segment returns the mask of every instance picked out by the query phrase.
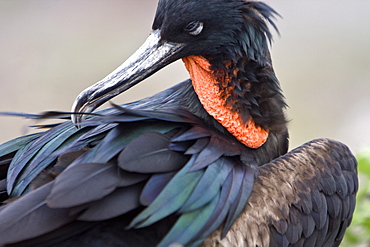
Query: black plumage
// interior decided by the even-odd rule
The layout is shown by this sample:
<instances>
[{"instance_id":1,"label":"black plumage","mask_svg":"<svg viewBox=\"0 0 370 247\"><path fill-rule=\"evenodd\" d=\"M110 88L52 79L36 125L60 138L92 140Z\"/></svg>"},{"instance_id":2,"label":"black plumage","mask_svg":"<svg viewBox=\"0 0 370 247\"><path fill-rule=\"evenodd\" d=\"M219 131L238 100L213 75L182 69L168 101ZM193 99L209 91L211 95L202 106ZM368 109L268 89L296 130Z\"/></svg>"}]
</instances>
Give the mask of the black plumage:
<instances>
[{"instance_id":1,"label":"black plumage","mask_svg":"<svg viewBox=\"0 0 370 247\"><path fill-rule=\"evenodd\" d=\"M268 47L272 39L269 25L276 29L272 18L278 14L267 5L258 1L228 0L160 0L153 25L153 32L141 48L119 68L101 81L87 89L78 96L73 107L72 121L42 127L50 128L44 132L18 138L0 146L0 195L4 203L0 208L0 245L19 246L168 246L175 243L190 246L338 246L343 237L345 229L349 226L355 205L355 195L358 187L356 161L347 147L340 143L329 139L314 140L286 154L288 147L288 135L284 110L286 106L278 81L274 73ZM209 63L205 68L196 63L197 69L207 71L200 77L192 70L192 78L153 96L131 103L91 113L98 106L174 61L189 56L200 58ZM219 99L228 114L218 118L206 109L213 99L204 100L195 89L197 83L209 83L210 77L219 92ZM236 126L243 134L250 123L256 124L252 131L264 131L269 137L257 146L251 147L229 131L227 124L240 120L242 124ZM50 112L42 116L28 115L33 118L53 117L66 119L57 113Z\"/></svg>"}]
</instances>

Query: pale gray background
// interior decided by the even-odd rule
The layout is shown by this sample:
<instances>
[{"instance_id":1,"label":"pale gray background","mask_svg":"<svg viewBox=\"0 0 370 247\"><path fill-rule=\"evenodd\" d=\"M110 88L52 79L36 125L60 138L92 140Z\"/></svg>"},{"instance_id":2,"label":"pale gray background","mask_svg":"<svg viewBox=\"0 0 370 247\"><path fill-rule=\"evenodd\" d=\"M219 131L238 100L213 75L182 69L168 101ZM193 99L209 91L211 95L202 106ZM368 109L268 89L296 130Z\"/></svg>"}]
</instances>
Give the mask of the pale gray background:
<instances>
[{"instance_id":1,"label":"pale gray background","mask_svg":"<svg viewBox=\"0 0 370 247\"><path fill-rule=\"evenodd\" d=\"M68 111L79 92L102 78L118 66L141 45L150 32L157 1L131 0L47 0L0 0L0 111L17 111L37 113L47 110L57 110ZM329 137L345 142L352 150L357 151L370 144L370 100L369 96L370 88L370 1L362 0L267 0L284 18L277 21L282 37L275 36L275 41L272 50L275 69L290 107L287 112L290 119L291 148L317 137ZM180 61L168 67L149 79L114 100L115 104L134 100L157 92L189 77ZM24 127L34 122L8 117L0 117L0 143L29 131Z\"/></svg>"}]
</instances>

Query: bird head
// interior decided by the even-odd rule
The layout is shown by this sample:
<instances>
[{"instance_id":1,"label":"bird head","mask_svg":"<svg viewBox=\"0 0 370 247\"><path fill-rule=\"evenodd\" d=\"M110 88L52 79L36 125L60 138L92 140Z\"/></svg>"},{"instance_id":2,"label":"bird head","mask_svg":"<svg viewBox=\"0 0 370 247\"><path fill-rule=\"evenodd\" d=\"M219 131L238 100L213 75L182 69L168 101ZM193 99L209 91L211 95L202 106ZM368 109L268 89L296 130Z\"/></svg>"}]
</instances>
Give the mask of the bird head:
<instances>
[{"instance_id":1,"label":"bird head","mask_svg":"<svg viewBox=\"0 0 370 247\"><path fill-rule=\"evenodd\" d=\"M192 79L195 90L206 110L217 119L215 115L224 113L212 113L207 109L205 101L212 97L222 98L221 107L226 107L228 112L243 111L244 104L253 108L253 99L245 104L249 96L243 95L250 91L250 81L256 80L254 73L248 78L237 78L245 69L244 63L253 63L253 67L263 67L270 66L269 44L272 38L269 28L269 24L276 28L272 20L277 13L267 5L261 2L240 0L160 0L152 27L153 31L141 47L119 67L103 79L80 93L74 103L72 111L79 114L73 114L72 119L77 124L85 119L84 113L90 113L99 106L115 96L125 91L169 64L179 59L183 59ZM206 90L210 89L196 86L194 82L204 84L206 80L200 80L195 77L203 79L210 76L209 84L224 84L225 90L221 90L217 95L200 95ZM250 113L253 109L248 109L238 124L245 124L250 117ZM198 70L203 70L203 75L199 76ZM256 109L256 117L262 116ZM240 104L232 104L236 102L243 102Z\"/></svg>"},{"instance_id":2,"label":"bird head","mask_svg":"<svg viewBox=\"0 0 370 247\"><path fill-rule=\"evenodd\" d=\"M247 56L263 65L268 62L268 44L273 39L268 24L270 23L276 29L272 19L277 13L271 8L262 2L239 0L210 0L206 1L198 0L161 0L159 2L156 14L152 28L160 32L160 41L180 44L184 44L182 51L178 55L185 57L191 55L201 55L208 58L223 56L227 59L236 60L238 56Z\"/></svg>"},{"instance_id":3,"label":"bird head","mask_svg":"<svg viewBox=\"0 0 370 247\"><path fill-rule=\"evenodd\" d=\"M268 44L272 36L268 27L269 22L275 28L272 18L277 14L274 10L262 2L235 0L160 0L158 6L153 24L153 31L141 47L119 67L103 79L85 90L78 96L72 109L73 112L89 113L99 106L115 96L125 91L167 65L179 59L193 55L201 55L208 59L212 64L213 60L226 60L237 61L238 57L246 57L257 62L262 65L269 63L269 57ZM74 115L73 119L76 124L83 120L83 115Z\"/></svg>"}]
</instances>

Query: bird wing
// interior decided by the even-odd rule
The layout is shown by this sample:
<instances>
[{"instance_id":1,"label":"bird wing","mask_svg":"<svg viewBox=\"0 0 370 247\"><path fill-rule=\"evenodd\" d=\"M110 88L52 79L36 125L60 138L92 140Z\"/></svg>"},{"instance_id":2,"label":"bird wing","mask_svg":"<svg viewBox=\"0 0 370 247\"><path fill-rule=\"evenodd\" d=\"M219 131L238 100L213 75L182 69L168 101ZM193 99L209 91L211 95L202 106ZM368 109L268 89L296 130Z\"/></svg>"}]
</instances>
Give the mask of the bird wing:
<instances>
[{"instance_id":1,"label":"bird wing","mask_svg":"<svg viewBox=\"0 0 370 247\"><path fill-rule=\"evenodd\" d=\"M356 201L355 196L358 188L357 167L356 159L345 144L328 139L317 139L303 145L261 167L246 207L228 233L225 239L220 239L218 231L214 232L206 241L204 246L215 246L211 244L220 242L225 246L230 246L234 243L243 242L242 246L338 246L342 239L345 231L351 221ZM240 240L240 233L244 234Z\"/></svg>"},{"instance_id":2,"label":"bird wing","mask_svg":"<svg viewBox=\"0 0 370 247\"><path fill-rule=\"evenodd\" d=\"M286 243L293 244L305 243L306 246L339 246L345 231L350 224L354 210L356 201L356 193L358 189L357 163L355 158L347 146L339 142L328 139L318 139L310 142L294 151L281 159L276 161L275 167L279 167L279 163L284 162L286 169L296 171L288 176L284 175L275 168L271 169L268 176L279 175L285 180L288 186L280 187L281 190L287 189L287 195L291 194L294 199L289 206L289 210L287 215L278 221L273 222L271 229L276 246L284 246ZM261 176L261 180L266 179L267 171ZM288 224L282 223L284 220Z\"/></svg>"},{"instance_id":3,"label":"bird wing","mask_svg":"<svg viewBox=\"0 0 370 247\"><path fill-rule=\"evenodd\" d=\"M12 197L0 209L0 244L17 242L36 237L59 229L77 222L88 222L107 221L136 210L129 223L125 226L127 230L147 228L171 217L175 219L166 232L160 236L158 246L167 246L173 243L178 243L189 246L197 245L224 223L224 236L245 206L253 187L257 164L251 157L246 165L239 158L247 148L234 139L208 127L201 119L179 108L171 110L153 109L153 104L147 108L144 100L130 105L133 109L123 106L116 106L98 116L91 116L78 129L69 121L54 126L44 133L26 137L7 143L0 147L4 155L15 153L9 165L7 180L7 188ZM170 89L174 92L164 93L166 102L170 102L173 94L177 95L178 91Z\"/></svg>"},{"instance_id":4,"label":"bird wing","mask_svg":"<svg viewBox=\"0 0 370 247\"><path fill-rule=\"evenodd\" d=\"M48 131L18 138L0 146L0 195L2 199L7 198L6 189L12 196L0 209L0 245L35 238L34 242L25 242L29 245L59 239L66 243L67 237L88 232L84 236L89 246L103 239L125 246L145 246L152 245L167 246L174 242L193 247L210 240L237 242L240 232L247 233L244 242L282 246L304 242L316 246L339 243L350 221L355 204L355 196L358 186L355 158L344 144L326 139L312 141L273 161L257 168L260 149L252 151L229 136L222 134L199 118L179 107L179 98L189 96L185 89L190 85L182 83L155 96L123 106L118 106L98 112L99 116L90 116L78 129L69 121L53 126ZM268 222L264 226L257 222Z\"/></svg>"}]
</instances>

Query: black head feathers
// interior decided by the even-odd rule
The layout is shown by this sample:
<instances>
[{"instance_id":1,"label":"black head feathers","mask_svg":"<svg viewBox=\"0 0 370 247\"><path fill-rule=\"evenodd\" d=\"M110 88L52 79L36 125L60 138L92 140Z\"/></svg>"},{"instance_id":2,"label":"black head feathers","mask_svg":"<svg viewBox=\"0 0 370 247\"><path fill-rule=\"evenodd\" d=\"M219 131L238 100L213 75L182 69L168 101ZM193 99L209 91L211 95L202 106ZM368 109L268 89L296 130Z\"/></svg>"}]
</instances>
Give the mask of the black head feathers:
<instances>
[{"instance_id":1,"label":"black head feathers","mask_svg":"<svg viewBox=\"0 0 370 247\"><path fill-rule=\"evenodd\" d=\"M268 47L272 40L272 34L269 28L271 25L277 32L277 29L273 21L276 16L278 16L277 12L264 3L255 1L229 0L160 0L158 6L157 11L153 25L153 30L160 29L162 40L177 43L186 43L188 48L184 51L184 55L201 55L206 57L223 56L236 61L238 57L246 57L263 65L270 61ZM185 54L191 51L192 54Z\"/></svg>"}]
</instances>

